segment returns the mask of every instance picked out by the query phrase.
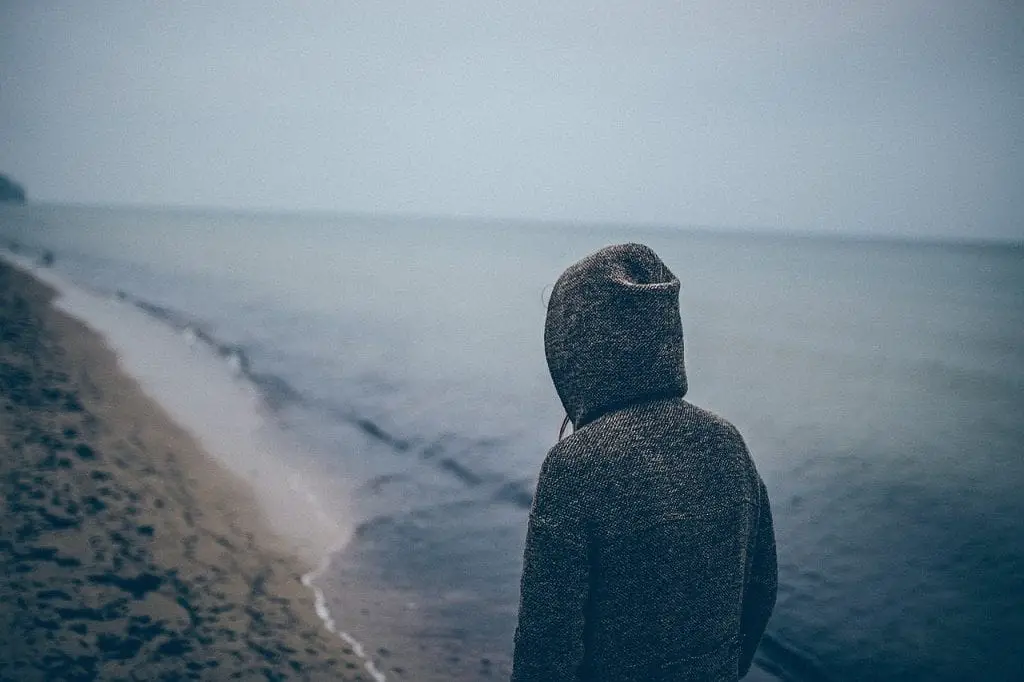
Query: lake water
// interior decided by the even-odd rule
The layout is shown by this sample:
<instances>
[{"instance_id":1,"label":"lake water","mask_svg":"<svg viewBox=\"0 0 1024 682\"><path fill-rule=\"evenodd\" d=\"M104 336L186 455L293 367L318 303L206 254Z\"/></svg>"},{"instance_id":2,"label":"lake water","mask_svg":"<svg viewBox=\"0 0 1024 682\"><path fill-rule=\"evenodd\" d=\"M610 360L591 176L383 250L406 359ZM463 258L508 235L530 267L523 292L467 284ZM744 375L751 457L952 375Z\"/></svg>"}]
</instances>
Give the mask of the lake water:
<instances>
[{"instance_id":1,"label":"lake water","mask_svg":"<svg viewBox=\"0 0 1024 682\"><path fill-rule=\"evenodd\" d=\"M652 246L679 278L691 401L725 416L742 431L768 487L775 517L780 567L780 598L756 663L760 680L1018 680L1024 667L1024 247L858 241L628 228L445 220L44 206L0 207L0 239L32 256L50 248L59 275L154 318L165 328L222 356L224 368L258 389L266 421L293 445L279 456L298 471L316 471L318 489L339 499L322 507L347 529L347 541L316 580L338 625L362 642L388 680L475 680L507 677L529 500L539 465L563 417L544 362L542 337L547 289L566 266L606 244L636 240Z\"/></svg>"}]
</instances>

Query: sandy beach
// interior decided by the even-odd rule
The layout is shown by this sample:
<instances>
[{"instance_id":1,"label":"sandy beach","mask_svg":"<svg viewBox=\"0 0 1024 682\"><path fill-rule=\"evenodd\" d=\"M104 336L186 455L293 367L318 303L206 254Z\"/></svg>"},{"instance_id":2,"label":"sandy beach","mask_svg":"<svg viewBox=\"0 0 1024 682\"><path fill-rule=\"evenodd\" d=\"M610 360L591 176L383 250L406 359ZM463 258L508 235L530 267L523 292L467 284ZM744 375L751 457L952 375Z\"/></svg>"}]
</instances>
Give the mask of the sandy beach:
<instances>
[{"instance_id":1,"label":"sandy beach","mask_svg":"<svg viewBox=\"0 0 1024 682\"><path fill-rule=\"evenodd\" d=\"M251 491L212 459L117 367L117 359L88 327L50 307L54 291L0 262L0 470L4 502L0 530L0 680L130 680L229 679L372 680L351 648L325 628L314 612L313 595L299 580L311 568L267 528Z\"/></svg>"}]
</instances>

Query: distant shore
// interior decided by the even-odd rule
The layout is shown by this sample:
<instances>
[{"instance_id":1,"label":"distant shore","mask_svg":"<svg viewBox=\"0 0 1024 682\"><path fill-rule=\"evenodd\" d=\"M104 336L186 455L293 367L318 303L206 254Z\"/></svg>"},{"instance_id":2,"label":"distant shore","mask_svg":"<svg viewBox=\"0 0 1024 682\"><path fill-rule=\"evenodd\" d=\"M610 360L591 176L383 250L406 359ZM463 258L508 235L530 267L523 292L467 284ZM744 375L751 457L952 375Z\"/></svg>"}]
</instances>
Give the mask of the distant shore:
<instances>
[{"instance_id":1,"label":"distant shore","mask_svg":"<svg viewBox=\"0 0 1024 682\"><path fill-rule=\"evenodd\" d=\"M373 681L350 646L327 630L314 611L313 595L299 580L310 568L263 525L254 494L213 460L118 368L116 357L89 328L50 306L54 291L0 261L0 479L5 503L0 523L0 680L221 679Z\"/></svg>"}]
</instances>

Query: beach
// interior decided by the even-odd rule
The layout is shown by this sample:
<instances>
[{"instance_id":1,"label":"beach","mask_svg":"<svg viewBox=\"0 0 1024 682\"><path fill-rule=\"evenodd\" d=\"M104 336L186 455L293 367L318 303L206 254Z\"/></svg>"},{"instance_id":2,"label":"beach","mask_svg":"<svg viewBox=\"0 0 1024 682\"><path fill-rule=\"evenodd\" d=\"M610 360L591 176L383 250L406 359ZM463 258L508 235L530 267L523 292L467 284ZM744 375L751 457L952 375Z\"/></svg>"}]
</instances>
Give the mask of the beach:
<instances>
[{"instance_id":1,"label":"beach","mask_svg":"<svg viewBox=\"0 0 1024 682\"><path fill-rule=\"evenodd\" d=\"M0 261L0 473L4 503L0 529L0 680L79 680L278 679L372 681L353 647L327 630L314 609L314 595L300 580L312 567L267 527L253 492L213 459L118 367L117 358L88 327L52 307L54 290Z\"/></svg>"}]
</instances>

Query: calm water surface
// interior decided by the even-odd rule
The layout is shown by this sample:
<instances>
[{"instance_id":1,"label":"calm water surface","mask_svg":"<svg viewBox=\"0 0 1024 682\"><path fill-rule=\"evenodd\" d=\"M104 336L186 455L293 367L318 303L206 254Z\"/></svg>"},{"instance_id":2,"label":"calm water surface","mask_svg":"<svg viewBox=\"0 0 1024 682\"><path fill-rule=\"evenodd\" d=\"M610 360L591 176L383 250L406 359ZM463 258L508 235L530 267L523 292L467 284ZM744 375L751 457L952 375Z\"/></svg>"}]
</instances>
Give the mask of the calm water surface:
<instances>
[{"instance_id":1,"label":"calm water surface","mask_svg":"<svg viewBox=\"0 0 1024 682\"><path fill-rule=\"evenodd\" d=\"M929 679L1016 680L1024 666L1024 367L1024 248L919 244L502 223L31 206L0 208L0 237L29 251L54 250L57 270L84 286L124 296L175 326L188 325L209 339L261 388L279 426L300 438L317 465L353 485L357 530L320 579L336 619L368 645L389 679L448 680L496 679L507 675L526 516L538 464L553 441L562 415L543 362L544 289L573 261L609 243L638 240L653 247L680 278L691 401L724 415L741 429L770 490L780 556L780 598L757 662L760 677L799 680Z\"/></svg>"}]
</instances>

